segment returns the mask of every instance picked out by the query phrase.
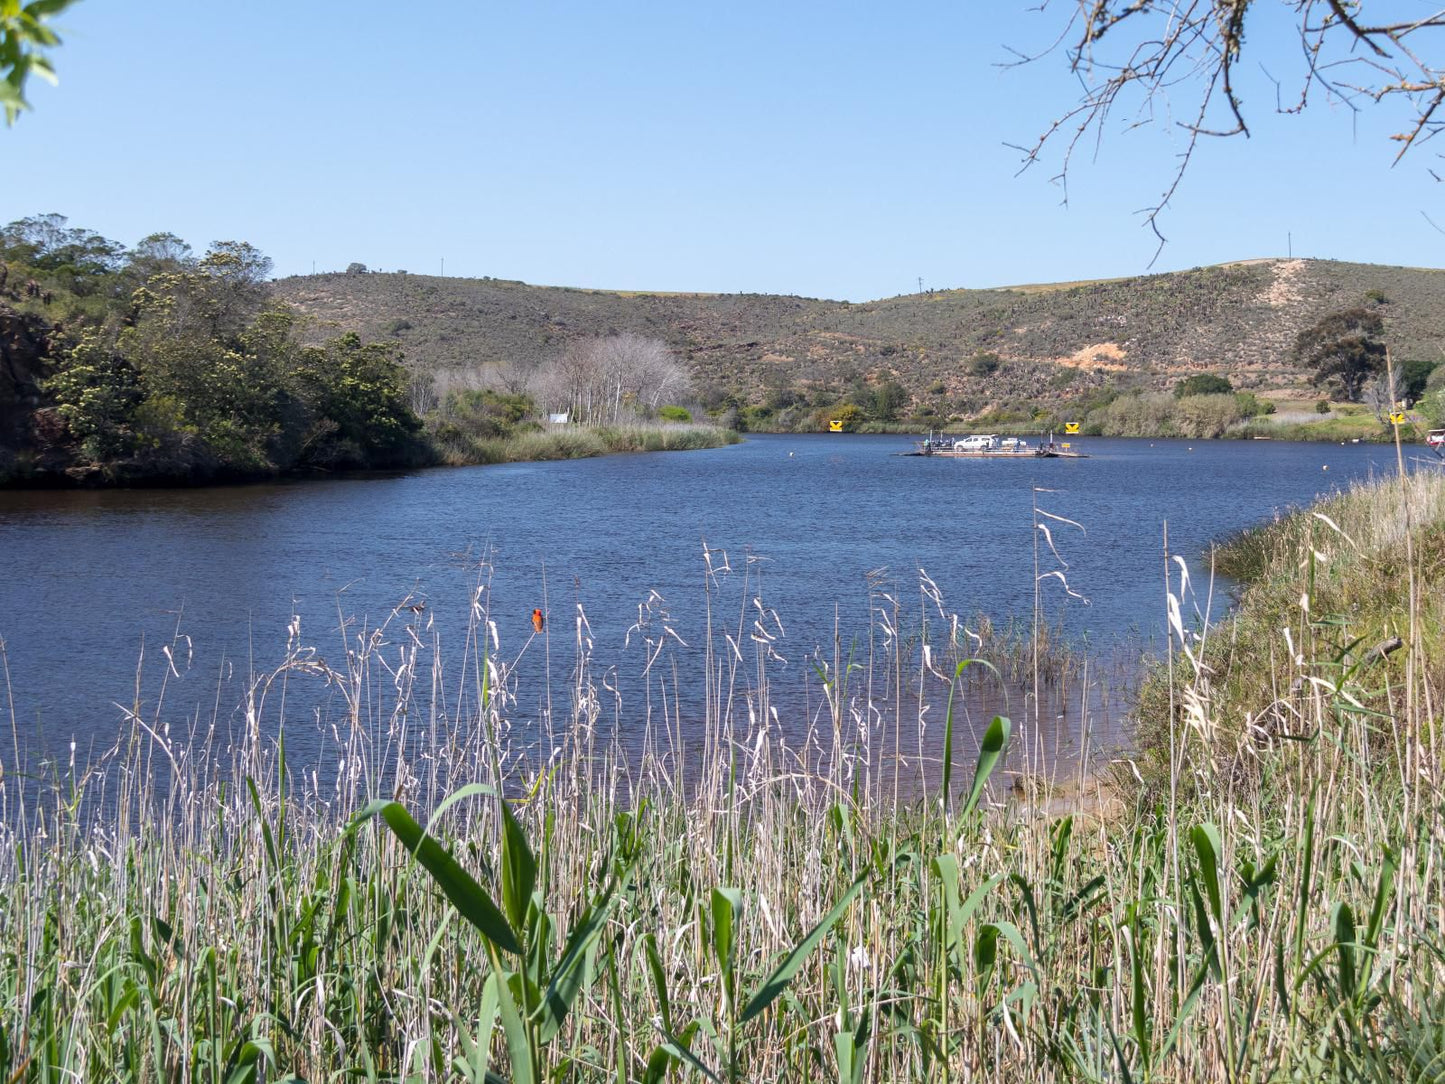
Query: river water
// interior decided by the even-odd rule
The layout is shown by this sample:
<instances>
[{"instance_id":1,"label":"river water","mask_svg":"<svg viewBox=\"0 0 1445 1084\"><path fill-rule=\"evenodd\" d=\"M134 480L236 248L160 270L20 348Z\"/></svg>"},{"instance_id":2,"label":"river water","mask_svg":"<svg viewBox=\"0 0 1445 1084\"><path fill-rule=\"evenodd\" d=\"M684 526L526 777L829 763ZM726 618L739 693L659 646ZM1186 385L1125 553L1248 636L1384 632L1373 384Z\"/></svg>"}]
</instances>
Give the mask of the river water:
<instances>
[{"instance_id":1,"label":"river water","mask_svg":"<svg viewBox=\"0 0 1445 1084\"><path fill-rule=\"evenodd\" d=\"M1083 460L946 460L903 457L912 444L897 436L752 436L742 445L712 450L207 489L0 493L0 628L15 735L3 759L104 749L126 725L122 704L172 731L243 726L245 692L286 658L289 628L338 670L378 625L382 645L416 643L461 653L476 614L495 624L492 653L511 664L514 725L524 730L563 700L582 644L610 720L623 735L644 725L660 694L674 697L680 729L700 714L709 604L719 655L765 656L774 687L767 701L784 733L800 736L816 719L832 660L910 633L925 616L942 630L953 613L972 629L979 614L1030 622L1035 609L1035 537L1040 541L1038 600L1047 624L1104 656L1122 644L1163 645L1165 522L1171 551L1187 557L1202 589L1209 542L1360 478L1394 469L1394 450L1380 446L1090 439ZM297 690L291 714L323 728L337 708L323 693ZM641 676L659 644L665 683L654 691ZM431 684L454 697L460 662ZM1044 515L1057 556L1035 528L1035 501ZM531 640L533 608L546 611L547 633Z\"/></svg>"}]
</instances>

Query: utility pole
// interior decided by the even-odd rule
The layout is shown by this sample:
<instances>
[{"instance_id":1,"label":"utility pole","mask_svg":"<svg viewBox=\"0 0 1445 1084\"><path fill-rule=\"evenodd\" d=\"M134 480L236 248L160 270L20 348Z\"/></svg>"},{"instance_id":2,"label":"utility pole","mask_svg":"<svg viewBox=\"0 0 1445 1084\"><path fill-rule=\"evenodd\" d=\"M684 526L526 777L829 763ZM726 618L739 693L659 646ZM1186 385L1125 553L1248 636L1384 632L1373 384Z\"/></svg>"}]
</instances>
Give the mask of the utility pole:
<instances>
[{"instance_id":1,"label":"utility pole","mask_svg":"<svg viewBox=\"0 0 1445 1084\"><path fill-rule=\"evenodd\" d=\"M1292 258L1292 231L1287 231L1287 247L1289 258Z\"/></svg>"},{"instance_id":2,"label":"utility pole","mask_svg":"<svg viewBox=\"0 0 1445 1084\"><path fill-rule=\"evenodd\" d=\"M919 276L917 282L918 280L918 293L921 295L923 292L923 281L921 276Z\"/></svg>"},{"instance_id":3,"label":"utility pole","mask_svg":"<svg viewBox=\"0 0 1445 1084\"><path fill-rule=\"evenodd\" d=\"M441 277L445 277L445 261L444 256L441 260Z\"/></svg>"}]
</instances>

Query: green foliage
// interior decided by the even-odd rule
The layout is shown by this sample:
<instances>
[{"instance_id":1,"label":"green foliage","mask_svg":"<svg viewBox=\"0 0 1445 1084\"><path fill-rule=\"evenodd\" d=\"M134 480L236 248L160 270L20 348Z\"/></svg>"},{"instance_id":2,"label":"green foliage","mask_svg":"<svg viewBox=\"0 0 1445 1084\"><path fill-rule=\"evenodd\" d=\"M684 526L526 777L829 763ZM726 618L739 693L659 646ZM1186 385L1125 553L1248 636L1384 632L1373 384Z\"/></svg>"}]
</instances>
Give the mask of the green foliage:
<instances>
[{"instance_id":1,"label":"green foliage","mask_svg":"<svg viewBox=\"0 0 1445 1084\"><path fill-rule=\"evenodd\" d=\"M1316 402L1315 408L1315 412L1321 415L1328 415L1331 411L1331 405L1329 399L1321 399Z\"/></svg>"},{"instance_id":2,"label":"green foliage","mask_svg":"<svg viewBox=\"0 0 1445 1084\"><path fill-rule=\"evenodd\" d=\"M1234 392L1234 387L1228 379L1211 373L1193 375L1179 382L1174 389L1174 397L1179 398L1197 395L1208 395L1229 394Z\"/></svg>"},{"instance_id":3,"label":"green foliage","mask_svg":"<svg viewBox=\"0 0 1445 1084\"><path fill-rule=\"evenodd\" d=\"M893 379L887 379L872 389L867 406L868 413L872 418L882 421L893 421L909 401L909 394L906 388Z\"/></svg>"},{"instance_id":4,"label":"green foliage","mask_svg":"<svg viewBox=\"0 0 1445 1084\"><path fill-rule=\"evenodd\" d=\"M57 410L80 445L83 455L94 462L126 457L134 451L136 438L134 423L136 411L145 398L136 368L117 352L114 345L104 335L89 333L71 348L52 376L42 382L42 390L51 396Z\"/></svg>"},{"instance_id":5,"label":"green foliage","mask_svg":"<svg viewBox=\"0 0 1445 1084\"><path fill-rule=\"evenodd\" d=\"M1137 436L1170 435L1175 433L1174 417L1177 401L1171 396L1157 395L1149 396L1135 394L1120 396L1090 413L1084 424L1086 430L1108 436Z\"/></svg>"},{"instance_id":6,"label":"green foliage","mask_svg":"<svg viewBox=\"0 0 1445 1084\"><path fill-rule=\"evenodd\" d=\"M1416 405L1431 427L1445 427L1445 364L1435 368L1431 373Z\"/></svg>"},{"instance_id":7,"label":"green foliage","mask_svg":"<svg viewBox=\"0 0 1445 1084\"><path fill-rule=\"evenodd\" d=\"M693 420L691 412L684 407L676 405L662 405L657 412L658 419L666 422L683 423L689 423Z\"/></svg>"},{"instance_id":8,"label":"green foliage","mask_svg":"<svg viewBox=\"0 0 1445 1084\"><path fill-rule=\"evenodd\" d=\"M298 460L303 464L330 467L379 466L403 465L417 460L416 438L422 426L407 401L408 376L402 364L399 349L394 343L363 343L355 333L347 333L320 346L301 350L291 377L312 420Z\"/></svg>"},{"instance_id":9,"label":"green foliage","mask_svg":"<svg viewBox=\"0 0 1445 1084\"><path fill-rule=\"evenodd\" d=\"M1276 404L1271 400L1259 397L1248 391L1241 391L1233 394L1240 414L1245 417L1259 417L1275 414L1277 410Z\"/></svg>"},{"instance_id":10,"label":"green foliage","mask_svg":"<svg viewBox=\"0 0 1445 1084\"><path fill-rule=\"evenodd\" d=\"M75 476L124 481L267 475L294 469L408 465L431 460L407 397L409 378L394 344L364 343L354 333L305 349L296 341L294 312L270 297L270 260L245 242L217 242L197 261L184 241L167 232L148 235L132 252L87 230L71 229L63 216L51 214L17 220L0 230L7 279L13 268L30 278L25 289L48 308L51 288L87 307L73 310L72 328L50 336L49 375L41 388L66 430L56 442Z\"/></svg>"},{"instance_id":11,"label":"green foliage","mask_svg":"<svg viewBox=\"0 0 1445 1084\"><path fill-rule=\"evenodd\" d=\"M1431 376L1440 366L1438 362L1427 359L1414 358L1396 362L1395 368L1399 381L1402 396L1412 402L1418 400L1424 393Z\"/></svg>"},{"instance_id":12,"label":"green foliage","mask_svg":"<svg viewBox=\"0 0 1445 1084\"><path fill-rule=\"evenodd\" d=\"M825 430L829 429L831 422L836 421L841 422L843 431L851 431L857 428L866 418L866 411L860 406L853 403L843 403L830 408L824 408L816 413L816 420L818 428Z\"/></svg>"},{"instance_id":13,"label":"green foliage","mask_svg":"<svg viewBox=\"0 0 1445 1084\"><path fill-rule=\"evenodd\" d=\"M972 376L981 377L992 375L1000 369L1001 361L997 354L990 352L981 352L972 356L965 370Z\"/></svg>"},{"instance_id":14,"label":"green foliage","mask_svg":"<svg viewBox=\"0 0 1445 1084\"><path fill-rule=\"evenodd\" d=\"M30 108L24 96L25 84L32 73L52 83L56 81L54 70L45 52L62 43L51 25L51 20L71 5L75 0L31 0L29 4L14 0L5 0L0 6L0 106L4 109L7 125L13 124L21 111Z\"/></svg>"}]
</instances>

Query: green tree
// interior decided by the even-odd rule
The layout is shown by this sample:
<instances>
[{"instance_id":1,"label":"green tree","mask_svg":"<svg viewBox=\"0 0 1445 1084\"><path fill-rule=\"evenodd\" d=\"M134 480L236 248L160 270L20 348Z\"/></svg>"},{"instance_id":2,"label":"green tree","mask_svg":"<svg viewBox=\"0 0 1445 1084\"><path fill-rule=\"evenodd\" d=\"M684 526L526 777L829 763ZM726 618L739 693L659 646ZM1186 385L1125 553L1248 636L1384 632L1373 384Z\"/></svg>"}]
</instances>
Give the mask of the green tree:
<instances>
[{"instance_id":1,"label":"green tree","mask_svg":"<svg viewBox=\"0 0 1445 1084\"><path fill-rule=\"evenodd\" d=\"M83 459L93 463L102 463L129 456L135 451L134 415L144 396L139 375L134 366L121 355L103 333L90 332L63 355L54 373L42 383L42 390L52 397L58 412L77 441Z\"/></svg>"},{"instance_id":2,"label":"green tree","mask_svg":"<svg viewBox=\"0 0 1445 1084\"><path fill-rule=\"evenodd\" d=\"M159 274L180 272L193 268L196 262L189 244L174 234L167 232L157 232L149 235L136 244L128 256L126 268L135 286L143 285L152 277Z\"/></svg>"},{"instance_id":3,"label":"green tree","mask_svg":"<svg viewBox=\"0 0 1445 1084\"><path fill-rule=\"evenodd\" d=\"M289 310L280 307L249 314L250 298L240 296L222 278L202 270L158 275L134 295L134 325L121 335L120 348L142 374L148 394L172 400L182 425L191 428L221 467L242 473L264 473L290 465L284 437L290 415L285 382L295 348L291 336L293 318ZM290 428L299 428L301 422L291 419Z\"/></svg>"},{"instance_id":4,"label":"green tree","mask_svg":"<svg viewBox=\"0 0 1445 1084\"><path fill-rule=\"evenodd\" d=\"M1431 427L1445 427L1445 364L1435 368L1429 377L1417 403L1417 407Z\"/></svg>"},{"instance_id":5,"label":"green tree","mask_svg":"<svg viewBox=\"0 0 1445 1084\"><path fill-rule=\"evenodd\" d=\"M302 450L301 461L310 465L335 467L400 465L415 458L421 422L411 409L408 397L409 376L401 362L399 347L393 343L365 343L353 332L328 341L325 345L302 350L295 372L296 387L312 418Z\"/></svg>"},{"instance_id":6,"label":"green tree","mask_svg":"<svg viewBox=\"0 0 1445 1084\"><path fill-rule=\"evenodd\" d=\"M1437 363L1427 359L1409 359L1395 364L1399 375L1402 394L1407 399L1413 402L1421 398L1432 374L1437 368Z\"/></svg>"},{"instance_id":7,"label":"green tree","mask_svg":"<svg viewBox=\"0 0 1445 1084\"><path fill-rule=\"evenodd\" d=\"M893 421L910 400L909 391L896 381L890 379L884 381L872 390L869 411L874 418L883 421Z\"/></svg>"},{"instance_id":8,"label":"green tree","mask_svg":"<svg viewBox=\"0 0 1445 1084\"><path fill-rule=\"evenodd\" d=\"M0 255L27 267L32 275L51 278L56 284L78 296L87 296L102 292L113 294L111 287L117 284L116 274L124 264L126 253L124 246L90 230L69 227L66 216L52 213L15 220L0 229Z\"/></svg>"},{"instance_id":9,"label":"green tree","mask_svg":"<svg viewBox=\"0 0 1445 1084\"><path fill-rule=\"evenodd\" d=\"M1377 338L1383 331L1383 322L1378 312L1360 306L1331 314L1298 335L1293 354L1295 362L1313 371L1311 379L1315 385L1337 390L1341 399L1352 402L1358 401L1366 381L1385 368L1385 347Z\"/></svg>"},{"instance_id":10,"label":"green tree","mask_svg":"<svg viewBox=\"0 0 1445 1084\"><path fill-rule=\"evenodd\" d=\"M1209 373L1192 375L1179 382L1174 389L1175 397L1181 399L1187 396L1229 394L1234 391L1233 385L1227 378Z\"/></svg>"}]
</instances>

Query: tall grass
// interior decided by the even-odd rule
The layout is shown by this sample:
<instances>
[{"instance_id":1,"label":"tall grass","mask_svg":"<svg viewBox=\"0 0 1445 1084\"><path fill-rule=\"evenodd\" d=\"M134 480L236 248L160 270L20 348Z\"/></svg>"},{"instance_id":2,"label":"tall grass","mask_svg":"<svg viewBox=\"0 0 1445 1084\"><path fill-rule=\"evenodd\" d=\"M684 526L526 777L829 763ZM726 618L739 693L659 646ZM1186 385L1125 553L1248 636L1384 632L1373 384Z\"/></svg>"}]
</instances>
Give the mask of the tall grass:
<instances>
[{"instance_id":1,"label":"tall grass","mask_svg":"<svg viewBox=\"0 0 1445 1084\"><path fill-rule=\"evenodd\" d=\"M1074 811L1056 816L1025 790L987 784L1008 753L1026 770L1039 736L1027 707L967 742L962 681L979 667L947 637L901 634L897 603L879 590L867 649L813 659L820 696L805 742L787 743L774 696L780 628L764 607L724 605L725 556L707 552L708 618L701 675L675 659L663 611L640 612L636 633L647 646L647 709L641 743L624 751L612 722L611 677L593 667L585 614L544 634L572 638L576 663L533 731L525 731L517 664L526 644L502 651L479 583L465 645L446 652L435 630L404 607L354 640L343 664L329 665L294 632L281 665L254 681L236 742L133 713L114 750L95 764L61 763L46 781L9 774L0 786L0 1072L7 1081L136 1080L1044 1080L1438 1080L1445 1071L1445 962L1438 627L1432 625L1445 485L1437 476L1356 491L1270 555L1262 573L1295 590L1287 627L1254 628L1250 595L1231 624L1194 628L1186 585L1169 581L1173 654L1151 740L1174 769L1161 785L1115 787L1094 775ZM1364 669L1346 644L1376 613L1340 611L1319 592L1331 577L1352 580L1355 556L1387 563L1409 582L1405 609L1388 610L1405 646ZM285 756L285 700L319 681L340 701L324 756L300 772ZM1221 682L1215 652L1260 640L1241 690L1269 691L1298 712L1289 729L1256 737ZM943 758L916 797L901 783L937 750ZM1370 533L1345 513L1361 501ZM1415 537L1406 566L1389 555Z\"/></svg>"},{"instance_id":2,"label":"tall grass","mask_svg":"<svg viewBox=\"0 0 1445 1084\"><path fill-rule=\"evenodd\" d=\"M610 454L659 451L695 450L718 447L739 442L742 438L731 430L705 425L683 424L611 426L567 426L527 432L505 437L477 438L459 431L434 434L433 440L443 461L449 465L469 465L587 458Z\"/></svg>"}]
</instances>

